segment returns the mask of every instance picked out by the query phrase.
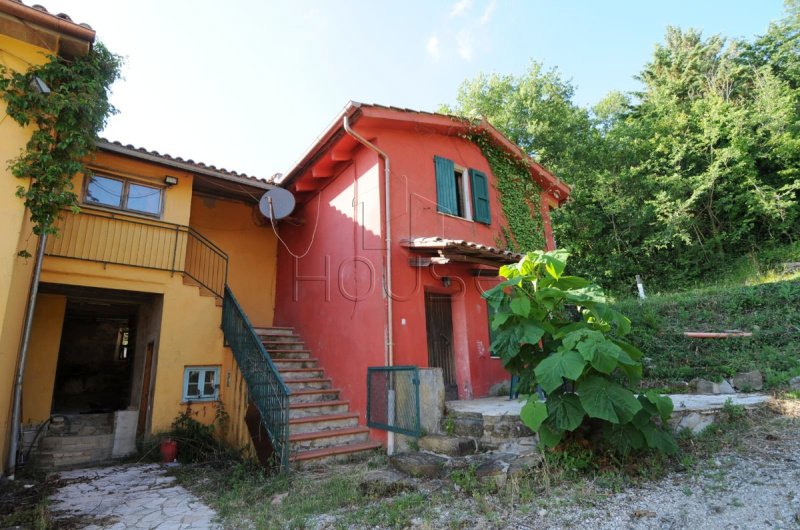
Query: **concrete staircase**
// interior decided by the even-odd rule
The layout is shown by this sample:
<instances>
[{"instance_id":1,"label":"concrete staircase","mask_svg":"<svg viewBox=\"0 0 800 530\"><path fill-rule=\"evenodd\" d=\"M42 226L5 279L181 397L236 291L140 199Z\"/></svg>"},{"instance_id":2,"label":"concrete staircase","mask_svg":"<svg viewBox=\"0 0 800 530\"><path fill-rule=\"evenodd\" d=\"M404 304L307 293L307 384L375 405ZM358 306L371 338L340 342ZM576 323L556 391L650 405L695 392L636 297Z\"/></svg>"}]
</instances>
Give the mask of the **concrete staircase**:
<instances>
[{"instance_id":1,"label":"concrete staircase","mask_svg":"<svg viewBox=\"0 0 800 530\"><path fill-rule=\"evenodd\" d=\"M47 469L59 469L107 461L111 459L114 442L114 413L104 413L100 414L81 414L55 415L47 428L47 435L41 439L35 452L38 465Z\"/></svg>"},{"instance_id":2,"label":"concrete staircase","mask_svg":"<svg viewBox=\"0 0 800 530\"><path fill-rule=\"evenodd\" d=\"M326 462L346 460L365 456L382 445L377 442L369 441L369 428L359 425L358 413L350 412L348 401L340 400L340 389L333 388L331 379L326 377L323 370L293 328L255 328L270 356L291 392L289 423L290 460L295 467L307 467Z\"/></svg>"}]
</instances>

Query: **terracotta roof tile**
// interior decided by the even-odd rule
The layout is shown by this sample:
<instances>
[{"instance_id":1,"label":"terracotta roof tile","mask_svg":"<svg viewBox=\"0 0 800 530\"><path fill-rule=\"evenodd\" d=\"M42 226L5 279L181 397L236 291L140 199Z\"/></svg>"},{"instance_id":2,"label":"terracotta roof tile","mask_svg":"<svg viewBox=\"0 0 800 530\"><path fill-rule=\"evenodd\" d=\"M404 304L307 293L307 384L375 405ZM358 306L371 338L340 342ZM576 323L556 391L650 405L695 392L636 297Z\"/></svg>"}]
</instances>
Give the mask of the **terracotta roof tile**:
<instances>
[{"instance_id":1,"label":"terracotta roof tile","mask_svg":"<svg viewBox=\"0 0 800 530\"><path fill-rule=\"evenodd\" d=\"M115 152L128 155L134 157L141 155L161 160L169 164L180 164L190 171L194 169L202 172L211 176L219 176L228 179L232 177L245 183L260 185L267 184L269 180L222 168L217 168L216 166L164 153L114 141L101 138L97 143L98 150Z\"/></svg>"}]
</instances>

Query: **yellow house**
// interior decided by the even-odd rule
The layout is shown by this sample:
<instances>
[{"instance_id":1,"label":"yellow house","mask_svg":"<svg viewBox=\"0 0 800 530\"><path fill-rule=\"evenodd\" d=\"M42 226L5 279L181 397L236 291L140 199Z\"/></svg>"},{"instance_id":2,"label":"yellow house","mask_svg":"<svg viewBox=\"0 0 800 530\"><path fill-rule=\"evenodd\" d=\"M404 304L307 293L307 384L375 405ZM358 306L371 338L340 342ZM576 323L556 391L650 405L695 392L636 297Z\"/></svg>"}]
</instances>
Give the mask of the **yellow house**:
<instances>
[{"instance_id":1,"label":"yellow house","mask_svg":"<svg viewBox=\"0 0 800 530\"><path fill-rule=\"evenodd\" d=\"M221 408L231 417L226 433L230 442L244 447L252 442L244 420L250 402L264 415L270 413L254 383L268 367L250 322L261 327L271 326L274 306L276 238L269 222L258 212L258 199L273 186L265 181L199 163L102 140L93 159L86 161L91 171L72 180L82 210L77 215L65 211L56 223L59 233L47 239L24 367L19 417L22 426L15 458L9 458L13 425L16 380L35 258L19 257L21 249L34 253L38 243L22 201L13 194L20 183L5 167L25 146L33 130L16 125L0 102L0 457L0 473L6 471L7 463L26 459L34 445L45 463L64 465L96 461L131 453L137 438L168 429L177 415L188 408L198 420L210 423ZM78 54L90 49L95 32L66 18L15 2L0 0L0 63L19 72L46 60L46 54ZM234 358L247 359L247 373L244 377ZM286 403L271 408L285 414Z\"/></svg>"}]
</instances>

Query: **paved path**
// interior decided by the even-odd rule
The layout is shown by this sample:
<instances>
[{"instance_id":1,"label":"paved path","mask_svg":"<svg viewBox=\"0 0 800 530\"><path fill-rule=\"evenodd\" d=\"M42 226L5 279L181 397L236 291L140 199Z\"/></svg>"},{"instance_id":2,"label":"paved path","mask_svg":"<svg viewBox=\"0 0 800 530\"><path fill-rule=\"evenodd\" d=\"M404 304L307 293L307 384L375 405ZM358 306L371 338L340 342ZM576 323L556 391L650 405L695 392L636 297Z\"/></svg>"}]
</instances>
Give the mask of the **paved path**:
<instances>
[{"instance_id":1,"label":"paved path","mask_svg":"<svg viewBox=\"0 0 800 530\"><path fill-rule=\"evenodd\" d=\"M676 412L700 410L712 410L721 409L729 398L733 405L741 405L749 408L768 402L771 396L764 394L729 394L707 395L679 394L668 395L673 401ZM446 405L447 409L457 413L481 413L485 416L502 416L506 415L519 416L521 408L525 404L525 400L510 400L506 397L492 397L471 400L457 401L448 401Z\"/></svg>"},{"instance_id":2,"label":"paved path","mask_svg":"<svg viewBox=\"0 0 800 530\"><path fill-rule=\"evenodd\" d=\"M216 529L220 527L213 523L215 512L184 488L175 484L175 478L166 476L164 467L157 464L126 465L61 472L59 476L63 484L51 498L51 508L57 528L60 523L74 528L126 530L141 529L176 530L181 529Z\"/></svg>"}]
</instances>

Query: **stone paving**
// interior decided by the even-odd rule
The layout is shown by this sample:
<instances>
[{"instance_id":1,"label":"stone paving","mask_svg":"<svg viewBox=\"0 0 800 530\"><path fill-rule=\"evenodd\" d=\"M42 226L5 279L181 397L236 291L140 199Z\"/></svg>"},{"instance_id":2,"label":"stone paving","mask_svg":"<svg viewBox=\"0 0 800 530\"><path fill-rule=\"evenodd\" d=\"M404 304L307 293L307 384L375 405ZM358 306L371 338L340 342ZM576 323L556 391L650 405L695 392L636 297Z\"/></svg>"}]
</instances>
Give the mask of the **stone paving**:
<instances>
[{"instance_id":1,"label":"stone paving","mask_svg":"<svg viewBox=\"0 0 800 530\"><path fill-rule=\"evenodd\" d=\"M85 469L63 472L58 477L65 483L51 498L51 508L56 524L71 522L70 527L98 530L156 529L160 530L197 529L219 529L220 525L214 524L215 512L183 487L175 484L175 478L165 475L166 468L158 464L122 465L103 468Z\"/></svg>"}]
</instances>

